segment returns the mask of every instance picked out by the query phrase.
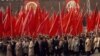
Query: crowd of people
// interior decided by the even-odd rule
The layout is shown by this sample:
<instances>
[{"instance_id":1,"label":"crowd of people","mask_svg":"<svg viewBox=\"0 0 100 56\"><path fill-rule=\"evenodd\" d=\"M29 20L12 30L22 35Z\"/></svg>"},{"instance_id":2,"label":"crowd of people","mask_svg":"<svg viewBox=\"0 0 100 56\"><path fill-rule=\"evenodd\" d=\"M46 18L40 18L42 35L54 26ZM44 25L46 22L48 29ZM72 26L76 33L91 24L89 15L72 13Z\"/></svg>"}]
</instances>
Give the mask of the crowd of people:
<instances>
[{"instance_id":1,"label":"crowd of people","mask_svg":"<svg viewBox=\"0 0 100 56\"><path fill-rule=\"evenodd\" d=\"M52 37L48 36L40 35L36 38L22 37L23 38L9 39L5 39L7 40L1 39L0 42L0 50L2 50L6 51L6 56L68 56L72 55L79 56L83 54L87 55L88 56L89 56L94 53L95 53L95 50L99 50L97 51L100 52L100 35L98 34L94 34L90 33L92 34L88 33L90 34L81 34L77 36L68 35L62 36L56 36Z\"/></svg>"}]
</instances>

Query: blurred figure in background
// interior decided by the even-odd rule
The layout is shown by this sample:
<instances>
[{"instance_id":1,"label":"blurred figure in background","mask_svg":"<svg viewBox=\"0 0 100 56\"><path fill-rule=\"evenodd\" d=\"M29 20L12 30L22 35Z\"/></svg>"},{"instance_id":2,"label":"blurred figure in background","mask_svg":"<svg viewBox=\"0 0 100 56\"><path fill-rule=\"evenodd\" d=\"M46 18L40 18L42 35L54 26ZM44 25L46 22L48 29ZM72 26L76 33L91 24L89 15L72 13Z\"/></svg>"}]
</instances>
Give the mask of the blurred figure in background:
<instances>
[{"instance_id":1,"label":"blurred figure in background","mask_svg":"<svg viewBox=\"0 0 100 56\"><path fill-rule=\"evenodd\" d=\"M23 56L28 56L28 49L29 43L27 39L25 38L22 43L23 51Z\"/></svg>"},{"instance_id":2,"label":"blurred figure in background","mask_svg":"<svg viewBox=\"0 0 100 56\"><path fill-rule=\"evenodd\" d=\"M91 40L89 36L86 37L85 46L85 51L87 56L90 56L91 52Z\"/></svg>"},{"instance_id":3,"label":"blurred figure in background","mask_svg":"<svg viewBox=\"0 0 100 56\"><path fill-rule=\"evenodd\" d=\"M29 48L28 51L28 56L34 56L34 42L31 38L28 48Z\"/></svg>"},{"instance_id":4,"label":"blurred figure in background","mask_svg":"<svg viewBox=\"0 0 100 56\"><path fill-rule=\"evenodd\" d=\"M59 54L58 48L59 46L59 41L58 36L55 36L53 40L52 39L52 43L53 53L54 56L58 56Z\"/></svg>"},{"instance_id":5,"label":"blurred figure in background","mask_svg":"<svg viewBox=\"0 0 100 56\"><path fill-rule=\"evenodd\" d=\"M64 36L63 48L63 52L64 56L69 56L68 53L69 55L68 46L68 41L67 36Z\"/></svg>"},{"instance_id":6,"label":"blurred figure in background","mask_svg":"<svg viewBox=\"0 0 100 56\"><path fill-rule=\"evenodd\" d=\"M75 37L74 38L74 43L73 47L74 51L73 49L75 56L80 56L79 51L80 42L79 41L79 37L77 36Z\"/></svg>"},{"instance_id":7,"label":"blurred figure in background","mask_svg":"<svg viewBox=\"0 0 100 56\"><path fill-rule=\"evenodd\" d=\"M7 52L6 56L13 56L12 53L11 43L8 43L7 48Z\"/></svg>"},{"instance_id":8,"label":"blurred figure in background","mask_svg":"<svg viewBox=\"0 0 100 56\"><path fill-rule=\"evenodd\" d=\"M21 39L19 39L16 44L16 45L15 51L16 49L15 53L16 51L16 56L23 56L23 51Z\"/></svg>"}]
</instances>

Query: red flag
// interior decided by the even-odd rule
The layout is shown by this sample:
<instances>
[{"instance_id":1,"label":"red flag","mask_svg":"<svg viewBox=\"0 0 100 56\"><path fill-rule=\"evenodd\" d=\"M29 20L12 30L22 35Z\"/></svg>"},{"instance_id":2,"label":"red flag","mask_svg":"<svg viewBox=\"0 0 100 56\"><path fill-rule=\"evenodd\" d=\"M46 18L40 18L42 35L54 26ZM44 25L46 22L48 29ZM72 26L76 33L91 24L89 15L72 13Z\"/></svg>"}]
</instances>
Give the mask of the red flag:
<instances>
[{"instance_id":1,"label":"red flag","mask_svg":"<svg viewBox=\"0 0 100 56\"><path fill-rule=\"evenodd\" d=\"M33 36L33 34L35 38L37 34L37 30L40 24L40 8L37 8L35 13L33 14L32 15L32 16L29 23L29 30L31 35Z\"/></svg>"},{"instance_id":2,"label":"red flag","mask_svg":"<svg viewBox=\"0 0 100 56\"><path fill-rule=\"evenodd\" d=\"M19 14L16 20L14 32L15 32L16 36L20 36L22 31L22 26L23 22L25 19L24 20L25 16L25 14L21 9L19 13Z\"/></svg>"},{"instance_id":3,"label":"red flag","mask_svg":"<svg viewBox=\"0 0 100 56\"><path fill-rule=\"evenodd\" d=\"M100 12L99 12L96 19L97 24L96 25L97 29L99 29L100 27Z\"/></svg>"},{"instance_id":4,"label":"red flag","mask_svg":"<svg viewBox=\"0 0 100 56\"><path fill-rule=\"evenodd\" d=\"M73 14L71 20L70 25L72 28L70 33L75 36L77 33L77 29L79 18L78 20L79 15L78 12L73 11Z\"/></svg>"},{"instance_id":5,"label":"red flag","mask_svg":"<svg viewBox=\"0 0 100 56\"><path fill-rule=\"evenodd\" d=\"M75 2L79 4L80 1L79 0L75 0Z\"/></svg>"},{"instance_id":6,"label":"red flag","mask_svg":"<svg viewBox=\"0 0 100 56\"><path fill-rule=\"evenodd\" d=\"M16 18L17 17L13 16L11 18L12 22L11 20L11 28L12 32L11 33L14 38L16 36L15 31L15 30Z\"/></svg>"},{"instance_id":7,"label":"red flag","mask_svg":"<svg viewBox=\"0 0 100 56\"><path fill-rule=\"evenodd\" d=\"M46 28L47 21L49 20L48 17L48 15L43 21L38 28L38 31L37 29L38 34L45 34L46 32L44 31L48 30Z\"/></svg>"},{"instance_id":8,"label":"red flag","mask_svg":"<svg viewBox=\"0 0 100 56\"><path fill-rule=\"evenodd\" d=\"M9 7L6 9L6 13L4 21L4 34L7 36L11 36L11 20L12 22L11 17L11 9Z\"/></svg>"},{"instance_id":9,"label":"red flag","mask_svg":"<svg viewBox=\"0 0 100 56\"><path fill-rule=\"evenodd\" d=\"M65 33L65 29L68 22L68 19L70 18L68 18L70 14L71 13L66 13L66 14L62 19L62 23L63 33Z\"/></svg>"},{"instance_id":10,"label":"red flag","mask_svg":"<svg viewBox=\"0 0 100 56\"><path fill-rule=\"evenodd\" d=\"M29 29L29 23L34 12L32 8L30 8L30 9L27 13L25 18L23 22L22 29L22 34L28 35Z\"/></svg>"},{"instance_id":11,"label":"red flag","mask_svg":"<svg viewBox=\"0 0 100 56\"><path fill-rule=\"evenodd\" d=\"M51 27L49 32L50 36L53 36L58 34L62 32L58 32L61 30L60 18L60 15L58 14L56 18L55 17Z\"/></svg>"},{"instance_id":12,"label":"red flag","mask_svg":"<svg viewBox=\"0 0 100 56\"><path fill-rule=\"evenodd\" d=\"M76 27L77 33L77 35L82 33L83 29L82 20L82 13L79 13L79 17L77 19L78 21L76 22L78 22Z\"/></svg>"},{"instance_id":13,"label":"red flag","mask_svg":"<svg viewBox=\"0 0 100 56\"><path fill-rule=\"evenodd\" d=\"M1 10L0 12L0 37L3 36L3 29L4 31L3 26L3 14Z\"/></svg>"},{"instance_id":14,"label":"red flag","mask_svg":"<svg viewBox=\"0 0 100 56\"><path fill-rule=\"evenodd\" d=\"M70 27L71 25L70 26L71 22L72 18L71 20L73 13L74 10L69 10L71 11L67 13L69 13L68 20L66 26L64 30L66 33L69 33L72 28Z\"/></svg>"},{"instance_id":15,"label":"red flag","mask_svg":"<svg viewBox=\"0 0 100 56\"><path fill-rule=\"evenodd\" d=\"M98 27L100 30L100 13L99 11L98 19L99 19Z\"/></svg>"},{"instance_id":16,"label":"red flag","mask_svg":"<svg viewBox=\"0 0 100 56\"><path fill-rule=\"evenodd\" d=\"M87 26L88 32L93 31L95 29L97 22L96 23L97 18L96 20L98 13L99 12L93 11L95 12L91 12L93 13L89 15L87 21Z\"/></svg>"},{"instance_id":17,"label":"red flag","mask_svg":"<svg viewBox=\"0 0 100 56\"><path fill-rule=\"evenodd\" d=\"M39 18L40 24L37 30L38 34L41 34L39 33L44 34L48 34L47 29L47 24L49 23L49 15L47 11L46 10L42 10L42 13L40 15L40 20ZM48 23L47 22L48 20ZM49 26L48 25L48 27L49 27Z\"/></svg>"},{"instance_id":18,"label":"red flag","mask_svg":"<svg viewBox=\"0 0 100 56\"><path fill-rule=\"evenodd\" d=\"M87 20L87 28L88 32L93 31L95 28L95 20L90 18L92 17L90 15Z\"/></svg>"}]
</instances>

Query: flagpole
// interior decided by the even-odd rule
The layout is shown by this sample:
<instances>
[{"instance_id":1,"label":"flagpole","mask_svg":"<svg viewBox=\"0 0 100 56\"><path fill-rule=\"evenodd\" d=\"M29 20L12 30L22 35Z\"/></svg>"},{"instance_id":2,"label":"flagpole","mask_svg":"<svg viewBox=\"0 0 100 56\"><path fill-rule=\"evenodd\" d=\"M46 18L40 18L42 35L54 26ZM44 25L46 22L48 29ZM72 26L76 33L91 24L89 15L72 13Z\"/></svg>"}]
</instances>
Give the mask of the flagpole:
<instances>
[{"instance_id":1,"label":"flagpole","mask_svg":"<svg viewBox=\"0 0 100 56\"><path fill-rule=\"evenodd\" d=\"M96 17L97 21L97 25L95 26L96 28L96 36L98 31L98 26L99 22L98 15ZM98 4L96 2L96 9L99 10L97 8ZM98 12L97 10L97 14L100 14Z\"/></svg>"},{"instance_id":2,"label":"flagpole","mask_svg":"<svg viewBox=\"0 0 100 56\"><path fill-rule=\"evenodd\" d=\"M11 34L10 38L12 39L12 22L11 11L11 3L9 3L10 9L10 20L11 18L10 22L11 26L10 24L11 30Z\"/></svg>"},{"instance_id":3,"label":"flagpole","mask_svg":"<svg viewBox=\"0 0 100 56\"><path fill-rule=\"evenodd\" d=\"M89 17L89 15L91 14L90 0L87 0L87 2L86 2L86 14L88 14L88 16L87 17ZM87 34L88 29L87 29L87 23L86 23L86 28L83 29L86 31ZM88 19L88 18L87 18Z\"/></svg>"},{"instance_id":4,"label":"flagpole","mask_svg":"<svg viewBox=\"0 0 100 56\"><path fill-rule=\"evenodd\" d=\"M63 35L62 29L63 31L62 24L62 20L61 9L61 4L59 0L59 9L60 17L60 21L61 31L61 35Z\"/></svg>"},{"instance_id":5,"label":"flagpole","mask_svg":"<svg viewBox=\"0 0 100 56\"><path fill-rule=\"evenodd\" d=\"M87 0L87 13L89 13L90 15L91 11L90 0Z\"/></svg>"}]
</instances>

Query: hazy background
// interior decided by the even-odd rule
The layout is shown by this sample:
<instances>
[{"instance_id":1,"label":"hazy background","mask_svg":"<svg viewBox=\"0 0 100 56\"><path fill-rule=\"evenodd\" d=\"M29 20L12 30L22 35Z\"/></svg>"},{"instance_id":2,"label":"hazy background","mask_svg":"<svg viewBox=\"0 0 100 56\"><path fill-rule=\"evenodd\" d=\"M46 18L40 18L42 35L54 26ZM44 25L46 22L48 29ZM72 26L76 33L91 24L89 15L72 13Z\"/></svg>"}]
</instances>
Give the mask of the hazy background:
<instances>
[{"instance_id":1,"label":"hazy background","mask_svg":"<svg viewBox=\"0 0 100 56\"><path fill-rule=\"evenodd\" d=\"M59 3L60 1L60 5L62 9L66 4L65 0L39 0L39 6L40 4L41 8L45 8L47 10L52 13L54 11L59 11ZM0 9L1 7L4 12L5 10L5 8L10 4L11 4L13 13L18 12L21 6L24 6L25 5L24 1L26 0L0 0ZM98 9L100 9L100 0L89 0L91 1L90 5L91 3L91 8L92 10L95 9L95 4L98 3ZM81 10L84 4L85 4L85 10L86 8L86 1L88 0L80 0L80 4Z\"/></svg>"}]
</instances>

